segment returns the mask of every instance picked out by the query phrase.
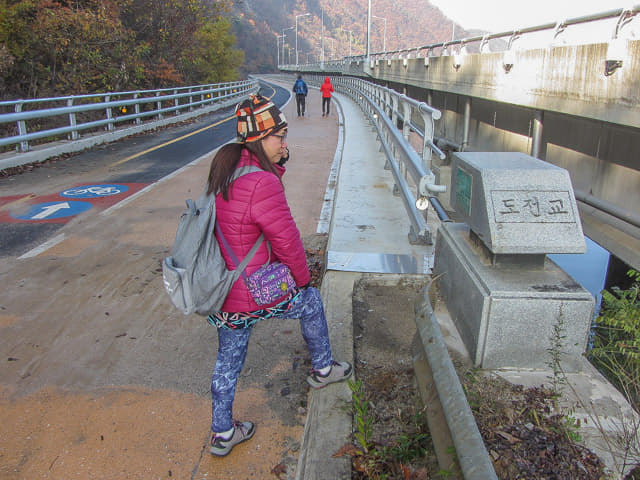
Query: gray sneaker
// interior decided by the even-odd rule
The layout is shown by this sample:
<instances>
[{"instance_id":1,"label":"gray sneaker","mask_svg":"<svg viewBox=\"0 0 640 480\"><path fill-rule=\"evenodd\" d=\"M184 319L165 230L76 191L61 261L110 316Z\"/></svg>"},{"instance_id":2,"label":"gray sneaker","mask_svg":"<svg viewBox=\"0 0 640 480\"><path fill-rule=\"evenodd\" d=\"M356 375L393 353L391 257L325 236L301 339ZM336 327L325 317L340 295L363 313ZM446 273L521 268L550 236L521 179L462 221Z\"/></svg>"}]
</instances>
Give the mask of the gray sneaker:
<instances>
[{"instance_id":1,"label":"gray sneaker","mask_svg":"<svg viewBox=\"0 0 640 480\"><path fill-rule=\"evenodd\" d=\"M226 456L232 449L236 445L250 439L255 434L255 425L251 422L234 422L234 431L229 439L225 439L221 436L214 434L212 435L210 453L217 456Z\"/></svg>"},{"instance_id":2,"label":"gray sneaker","mask_svg":"<svg viewBox=\"0 0 640 480\"><path fill-rule=\"evenodd\" d=\"M352 365L348 362L345 361L341 362L336 362L334 361L329 372L325 376L321 375L319 371L313 369L307 379L307 381L312 388L321 388L327 385L345 380L352 376L353 370Z\"/></svg>"}]
</instances>

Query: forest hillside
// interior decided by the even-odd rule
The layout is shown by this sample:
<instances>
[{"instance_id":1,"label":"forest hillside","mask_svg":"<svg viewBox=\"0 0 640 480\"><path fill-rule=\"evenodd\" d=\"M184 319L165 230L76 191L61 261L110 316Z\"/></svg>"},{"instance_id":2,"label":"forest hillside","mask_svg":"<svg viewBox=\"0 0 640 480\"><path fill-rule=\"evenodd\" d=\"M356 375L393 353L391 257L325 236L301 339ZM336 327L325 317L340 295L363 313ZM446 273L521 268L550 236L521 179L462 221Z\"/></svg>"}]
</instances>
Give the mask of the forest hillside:
<instances>
[{"instance_id":1,"label":"forest hillside","mask_svg":"<svg viewBox=\"0 0 640 480\"><path fill-rule=\"evenodd\" d=\"M248 74L276 72L278 63L294 63L297 43L300 63L319 61L323 52L325 60L366 53L368 0L0 0L0 100L87 94L103 92L161 88L212 83L244 79ZM371 51L393 50L462 38L469 35L427 0L376 0L372 2Z\"/></svg>"},{"instance_id":2,"label":"forest hillside","mask_svg":"<svg viewBox=\"0 0 640 480\"><path fill-rule=\"evenodd\" d=\"M366 52L366 39L368 0L234 0L230 14L238 48L245 52L245 62L240 71L245 73L274 71L279 58L284 52L284 62L295 63L295 28L297 15L298 51L300 63L319 60L324 39L324 60L350 55L358 55ZM463 38L471 34L455 24L427 0L376 0L372 3L371 52L394 50Z\"/></svg>"}]
</instances>

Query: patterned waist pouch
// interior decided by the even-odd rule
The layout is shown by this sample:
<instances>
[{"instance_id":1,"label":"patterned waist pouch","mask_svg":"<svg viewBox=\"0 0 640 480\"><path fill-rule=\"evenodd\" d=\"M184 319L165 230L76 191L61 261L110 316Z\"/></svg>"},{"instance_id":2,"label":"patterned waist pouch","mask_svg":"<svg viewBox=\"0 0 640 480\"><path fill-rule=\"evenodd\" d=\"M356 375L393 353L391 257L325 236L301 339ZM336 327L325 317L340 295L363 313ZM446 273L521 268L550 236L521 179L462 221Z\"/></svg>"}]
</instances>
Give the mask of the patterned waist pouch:
<instances>
[{"instance_id":1,"label":"patterned waist pouch","mask_svg":"<svg viewBox=\"0 0 640 480\"><path fill-rule=\"evenodd\" d=\"M268 319L285 313L290 310L296 300L297 300L301 293L300 289L296 288L280 302L273 306L251 312L217 312L208 316L207 321L212 325L218 328L234 329L249 328L259 321Z\"/></svg>"}]
</instances>

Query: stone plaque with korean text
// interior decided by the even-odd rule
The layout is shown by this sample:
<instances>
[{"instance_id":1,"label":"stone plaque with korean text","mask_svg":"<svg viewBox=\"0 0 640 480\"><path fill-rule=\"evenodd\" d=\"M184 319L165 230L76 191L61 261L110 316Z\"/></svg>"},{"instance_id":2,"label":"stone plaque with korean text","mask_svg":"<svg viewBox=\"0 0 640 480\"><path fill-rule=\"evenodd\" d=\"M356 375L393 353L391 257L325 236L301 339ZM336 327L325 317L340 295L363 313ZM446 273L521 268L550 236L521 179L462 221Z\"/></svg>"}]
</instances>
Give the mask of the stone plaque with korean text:
<instances>
[{"instance_id":1,"label":"stone plaque with korean text","mask_svg":"<svg viewBox=\"0 0 640 480\"><path fill-rule=\"evenodd\" d=\"M456 152L452 159L451 203L455 208L458 221L468 224L476 239L480 239L492 254L520 254L537 255L553 253L584 253L586 246L578 210L569 173L564 169L521 152Z\"/></svg>"},{"instance_id":2,"label":"stone plaque with korean text","mask_svg":"<svg viewBox=\"0 0 640 480\"><path fill-rule=\"evenodd\" d=\"M568 191L514 190L493 190L491 194L493 214L496 223L572 223L577 220L572 208L573 204Z\"/></svg>"}]
</instances>

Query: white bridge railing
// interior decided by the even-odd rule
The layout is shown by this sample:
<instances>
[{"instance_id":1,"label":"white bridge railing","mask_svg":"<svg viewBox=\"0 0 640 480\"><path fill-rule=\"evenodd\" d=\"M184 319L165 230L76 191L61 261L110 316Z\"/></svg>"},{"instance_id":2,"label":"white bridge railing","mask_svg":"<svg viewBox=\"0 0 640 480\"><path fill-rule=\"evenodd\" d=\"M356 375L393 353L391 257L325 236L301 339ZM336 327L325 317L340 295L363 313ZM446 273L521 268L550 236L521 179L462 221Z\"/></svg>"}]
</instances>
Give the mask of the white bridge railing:
<instances>
[{"instance_id":1,"label":"white bridge railing","mask_svg":"<svg viewBox=\"0 0 640 480\"><path fill-rule=\"evenodd\" d=\"M318 71L350 73L350 63L364 63L372 69L381 62L388 62L389 66L394 59L402 60L406 67L408 58L424 58L424 65L428 67L430 58L437 57L452 56L456 57L456 62L472 50L482 53L490 52L489 41L499 39L499 51L513 52L519 43L527 39L533 40L537 49L545 46L540 34L551 34L551 42L560 40L574 30L580 29L582 35L596 23L610 29L604 29L599 33L600 41L608 42L612 56L607 67L607 75L619 67L615 55L620 48L620 43L626 39L623 30L629 29L628 25L640 14L640 3L623 8L617 8L593 14L550 22L544 24L470 37L393 50L374 52L329 59L319 62L307 62L303 64L283 64L278 66L281 70L310 72ZM589 43L594 41L593 32L589 30ZM504 68L510 68L508 62Z\"/></svg>"},{"instance_id":2,"label":"white bridge railing","mask_svg":"<svg viewBox=\"0 0 640 480\"><path fill-rule=\"evenodd\" d=\"M416 244L432 244L433 240L427 224L425 213L430 203L435 203L435 194L446 191L446 186L437 184L435 176L431 169L431 158L434 153L444 160L445 155L434 142L434 121L441 118L441 112L425 103L411 98L392 89L357 78L343 76L332 79L336 90L349 96L358 104L375 128L387 161L385 168L391 170L394 178L394 193L401 196L411 223L410 242ZM421 124L422 150L420 155L411 145L409 139L411 131L416 129L412 123L416 120ZM324 76L311 76L308 81L319 86Z\"/></svg>"},{"instance_id":3,"label":"white bridge railing","mask_svg":"<svg viewBox=\"0 0 640 480\"><path fill-rule=\"evenodd\" d=\"M254 80L154 90L103 93L61 97L8 101L0 102L0 120L3 131L0 141L0 147L16 145L16 150L23 153L31 150L33 141L40 140L47 142L62 140L76 141L80 139L81 133L112 132L120 125L140 125L145 120L162 120L166 115L171 114L176 117L185 112L191 112L209 107L222 108L257 90L259 84Z\"/></svg>"}]
</instances>

